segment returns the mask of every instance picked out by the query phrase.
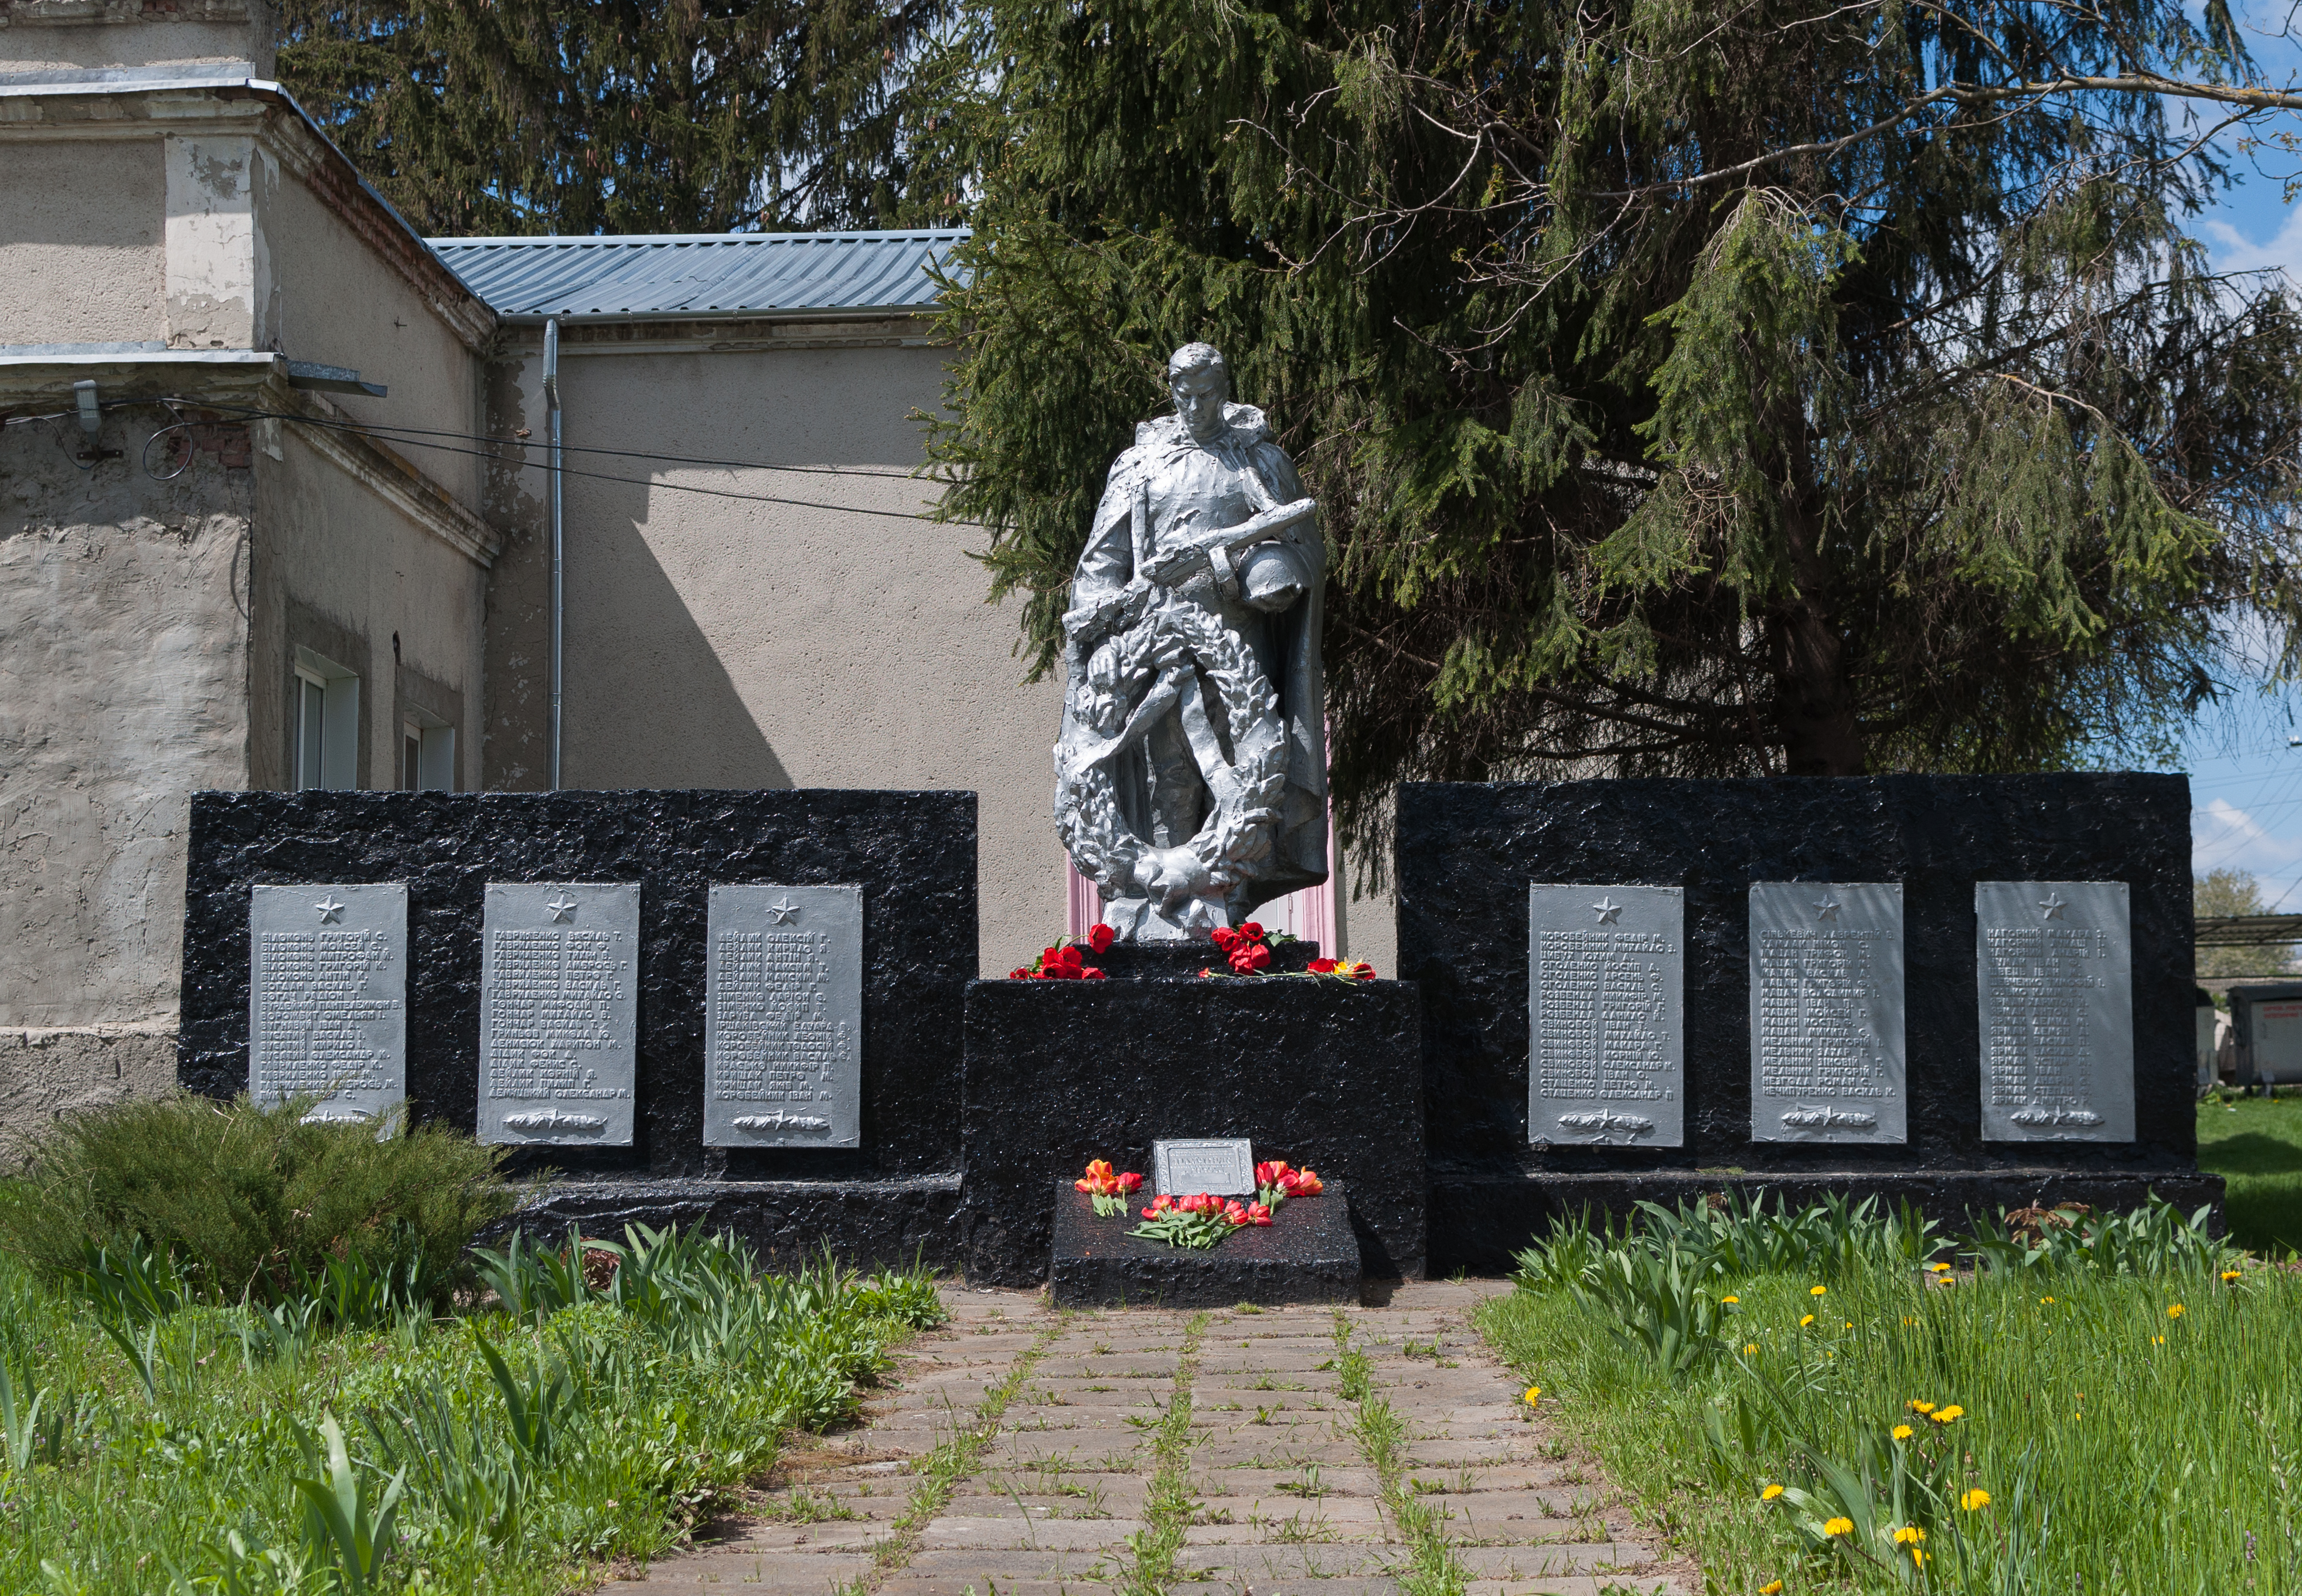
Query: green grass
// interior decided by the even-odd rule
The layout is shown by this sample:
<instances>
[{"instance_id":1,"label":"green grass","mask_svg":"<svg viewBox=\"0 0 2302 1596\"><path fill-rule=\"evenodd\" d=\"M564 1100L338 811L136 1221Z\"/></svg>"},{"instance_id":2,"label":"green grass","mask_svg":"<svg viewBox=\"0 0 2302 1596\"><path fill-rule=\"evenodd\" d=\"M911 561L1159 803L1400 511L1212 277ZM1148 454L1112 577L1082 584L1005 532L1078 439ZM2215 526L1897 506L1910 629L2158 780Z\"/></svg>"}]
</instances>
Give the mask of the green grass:
<instances>
[{"instance_id":1,"label":"green grass","mask_svg":"<svg viewBox=\"0 0 2302 1596\"><path fill-rule=\"evenodd\" d=\"M92 1596L312 1596L367 1590L533 1596L571 1589L608 1558L658 1554L744 1483L766 1472L787 1428L821 1426L853 1411L856 1382L882 1366L887 1342L937 1312L926 1281L902 1276L860 1281L823 1265L795 1278L754 1280L742 1251L676 1237L632 1256L649 1264L644 1289L540 1306L522 1321L494 1312L447 1320L412 1314L381 1330L263 1331L261 1306L207 1305L102 1322L96 1308L0 1256L0 1591ZM332 1469L324 1436L332 1420L349 1455ZM342 1508L342 1533L331 1534L321 1503ZM385 1554L358 1552L363 1525ZM397 1516L382 1532L396 1479Z\"/></svg>"},{"instance_id":2,"label":"green grass","mask_svg":"<svg viewBox=\"0 0 2302 1596\"><path fill-rule=\"evenodd\" d=\"M2302 1343L2302 1277L2256 1265L2229 1285L2213 1270L2154 1278L2064 1270L1981 1273L1947 1289L1923 1284L1917 1271L1877 1264L1840 1273L1819 1298L1810 1273L1708 1280L1710 1300L1735 1296L1709 1354L1675 1378L1652 1353L1615 1334L1625 1323L1590 1293L1524 1287L1482 1309L1481 1330L1542 1396L1542 1406L1642 1502L1649 1521L1698 1556L1712 1592L1755 1592L1779 1578L1786 1592L1896 1590L1917 1583L1893 1531L1912 1523L1928 1531L1925 1588L1947 1592L2220 1593L2302 1592L2302 1368L2281 1349ZM1914 1399L1964 1409L1949 1425L1911 1413ZM1857 1522L1853 1534L1821 1533L1841 1513ZM1979 1487L1992 1501L1968 1512L1959 1499ZM1769 1483L1788 1488L1771 1503L1760 1499Z\"/></svg>"},{"instance_id":3,"label":"green grass","mask_svg":"<svg viewBox=\"0 0 2302 1596\"><path fill-rule=\"evenodd\" d=\"M2302 1249L2302 1096L2289 1092L2273 1097L2209 1098L2198 1107L2198 1158L2201 1168L2224 1176L2228 1181L2227 1213L2232 1240L2264 1256L2282 1256Z\"/></svg>"}]
</instances>

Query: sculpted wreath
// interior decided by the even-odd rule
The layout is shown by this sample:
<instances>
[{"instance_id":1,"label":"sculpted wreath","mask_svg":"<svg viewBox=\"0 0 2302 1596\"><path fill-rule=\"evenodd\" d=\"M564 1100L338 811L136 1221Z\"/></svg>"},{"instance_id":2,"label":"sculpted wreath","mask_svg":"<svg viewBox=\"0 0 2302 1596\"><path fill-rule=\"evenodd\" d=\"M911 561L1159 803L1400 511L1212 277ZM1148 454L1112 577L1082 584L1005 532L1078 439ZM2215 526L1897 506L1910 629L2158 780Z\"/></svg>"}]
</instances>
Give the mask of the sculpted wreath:
<instances>
[{"instance_id":1,"label":"sculpted wreath","mask_svg":"<svg viewBox=\"0 0 2302 1596\"><path fill-rule=\"evenodd\" d=\"M1270 853L1285 780L1285 743L1276 731L1280 715L1276 695L1246 644L1216 617L1189 601L1169 601L1152 610L1118 637L1120 702L1138 706L1164 681L1181 682L1193 674L1212 689L1211 717L1219 718L1233 756L1228 770L1211 775L1214 811L1188 844L1215 886L1228 888L1242 878L1242 869ZM1063 841L1083 872L1116 893L1127 891L1147 844L1124 821L1106 757L1088 757L1060 764L1055 809Z\"/></svg>"}]
</instances>

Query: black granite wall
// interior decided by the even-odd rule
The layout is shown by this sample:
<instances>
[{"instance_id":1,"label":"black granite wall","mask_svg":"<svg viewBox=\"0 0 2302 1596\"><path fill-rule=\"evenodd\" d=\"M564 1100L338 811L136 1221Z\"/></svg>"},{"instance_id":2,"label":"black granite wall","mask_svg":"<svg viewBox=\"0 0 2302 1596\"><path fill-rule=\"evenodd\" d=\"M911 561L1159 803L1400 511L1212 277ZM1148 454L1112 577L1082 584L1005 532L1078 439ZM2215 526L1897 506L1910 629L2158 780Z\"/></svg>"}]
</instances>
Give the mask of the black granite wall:
<instances>
[{"instance_id":1,"label":"black granite wall","mask_svg":"<svg viewBox=\"0 0 2302 1596\"><path fill-rule=\"evenodd\" d=\"M246 1087L251 883L409 882L408 1091L415 1113L471 1130L476 1117L483 899L486 881L636 881L641 884L636 1121L633 1147L528 1149L515 1155L514 1168L554 1167L580 1180L700 1177L739 1182L867 1180L953 1172L959 1170L962 996L979 962L975 794L962 792L794 791L632 791L547 794L201 793L192 798L179 1071L186 1087L225 1096ZM705 1149L702 1144L708 887L713 884L861 884L863 891L862 1147L855 1149ZM646 1193L593 1189L613 1212L655 1212ZM947 1224L956 1192L930 1203Z\"/></svg>"},{"instance_id":2,"label":"black granite wall","mask_svg":"<svg viewBox=\"0 0 2302 1596\"><path fill-rule=\"evenodd\" d=\"M1397 803L1399 974L1422 983L1428 1127L1434 1187L1522 1174L1705 1171L1763 1173L2022 1170L2029 1181L2043 1170L2131 1175L2195 1169L2192 949L2189 785L2182 776L2084 774L1995 777L1728 780L1604 780L1550 784L1402 785ZM1746 889L1756 879L1903 883L1909 1140L1903 1147L1755 1143L1750 1138ZM1681 885L1685 890L1686 1147L1679 1149L1528 1147L1528 883ZM2134 1145L1982 1142L1972 884L1980 879L2119 880L2130 886L2137 1137ZM1449 1253L1440 1241L1450 1200L1433 1196L1434 1268Z\"/></svg>"},{"instance_id":3,"label":"black granite wall","mask_svg":"<svg viewBox=\"0 0 2302 1596\"><path fill-rule=\"evenodd\" d=\"M1249 1137L1258 1161L1279 1158L1343 1181L1366 1273L1378 1279L1421 1276L1426 1257L1424 1163L1416 995L1412 985L1266 979L1078 982L981 981L966 996L965 1178L971 1278L992 1284L1029 1285L1047 1279L1054 1238L1055 1180L1076 1178L1091 1157L1150 1176L1155 1139Z\"/></svg>"}]
</instances>

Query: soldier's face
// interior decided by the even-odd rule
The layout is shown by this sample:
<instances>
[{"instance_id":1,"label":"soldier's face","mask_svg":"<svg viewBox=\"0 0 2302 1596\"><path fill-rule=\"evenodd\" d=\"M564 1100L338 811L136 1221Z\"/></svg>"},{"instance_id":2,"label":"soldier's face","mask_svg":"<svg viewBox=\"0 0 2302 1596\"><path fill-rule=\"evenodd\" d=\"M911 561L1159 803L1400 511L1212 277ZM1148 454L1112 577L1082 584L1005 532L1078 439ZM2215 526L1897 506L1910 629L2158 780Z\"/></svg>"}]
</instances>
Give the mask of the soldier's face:
<instances>
[{"instance_id":1,"label":"soldier's face","mask_svg":"<svg viewBox=\"0 0 2302 1596\"><path fill-rule=\"evenodd\" d=\"M1227 380L1223 373L1210 366L1178 374L1170 379L1170 390L1179 415L1193 440L1204 443L1211 441L1220 433L1223 424L1222 410L1227 395Z\"/></svg>"}]
</instances>

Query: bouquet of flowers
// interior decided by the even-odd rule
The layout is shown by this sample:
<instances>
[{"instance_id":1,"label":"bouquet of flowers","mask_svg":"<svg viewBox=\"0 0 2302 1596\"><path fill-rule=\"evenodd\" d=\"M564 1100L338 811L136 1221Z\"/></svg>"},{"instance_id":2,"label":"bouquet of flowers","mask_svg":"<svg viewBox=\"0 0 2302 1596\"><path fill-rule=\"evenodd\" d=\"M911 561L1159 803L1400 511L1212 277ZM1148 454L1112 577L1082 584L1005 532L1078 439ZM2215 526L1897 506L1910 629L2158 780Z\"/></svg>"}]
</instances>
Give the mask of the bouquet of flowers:
<instances>
[{"instance_id":1,"label":"bouquet of flowers","mask_svg":"<svg viewBox=\"0 0 2302 1596\"><path fill-rule=\"evenodd\" d=\"M1283 1160L1256 1163L1255 1173L1259 1203L1273 1212L1292 1197L1316 1196L1323 1191L1323 1184L1314 1171L1291 1169Z\"/></svg>"},{"instance_id":2,"label":"bouquet of flowers","mask_svg":"<svg viewBox=\"0 0 2302 1596\"><path fill-rule=\"evenodd\" d=\"M1063 980L1075 979L1102 980L1107 978L1105 970L1086 965L1084 948L1100 955L1114 941L1114 933L1109 926L1097 923L1082 940L1059 937L1055 944L1046 948L1031 965L1014 969L1010 973L1010 979Z\"/></svg>"},{"instance_id":3,"label":"bouquet of flowers","mask_svg":"<svg viewBox=\"0 0 2302 1596\"><path fill-rule=\"evenodd\" d=\"M1127 1206L1127 1197L1139 1189L1144 1177L1138 1172L1115 1172L1108 1160L1096 1159L1088 1164L1083 1177L1075 1181L1075 1189L1091 1196L1096 1212L1099 1216L1111 1217L1122 1214Z\"/></svg>"},{"instance_id":4,"label":"bouquet of flowers","mask_svg":"<svg viewBox=\"0 0 2302 1596\"><path fill-rule=\"evenodd\" d=\"M1155 1197L1152 1206L1142 1210L1143 1222L1129 1231L1131 1236L1164 1242L1172 1247L1209 1249L1241 1228L1272 1224L1271 1209L1259 1200L1246 1204L1202 1193L1177 1198L1164 1194Z\"/></svg>"},{"instance_id":5,"label":"bouquet of flowers","mask_svg":"<svg viewBox=\"0 0 2302 1596\"><path fill-rule=\"evenodd\" d=\"M1213 978L1222 975L1250 976L1265 974L1272 962L1272 945L1297 940L1285 933L1268 933L1258 922L1248 921L1237 928L1219 928L1211 934L1214 943L1225 956L1228 970L1203 968L1199 973L1202 978ZM1311 961L1305 971L1276 973L1352 981L1373 981L1376 976L1371 963L1323 958Z\"/></svg>"}]
</instances>

